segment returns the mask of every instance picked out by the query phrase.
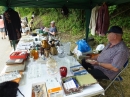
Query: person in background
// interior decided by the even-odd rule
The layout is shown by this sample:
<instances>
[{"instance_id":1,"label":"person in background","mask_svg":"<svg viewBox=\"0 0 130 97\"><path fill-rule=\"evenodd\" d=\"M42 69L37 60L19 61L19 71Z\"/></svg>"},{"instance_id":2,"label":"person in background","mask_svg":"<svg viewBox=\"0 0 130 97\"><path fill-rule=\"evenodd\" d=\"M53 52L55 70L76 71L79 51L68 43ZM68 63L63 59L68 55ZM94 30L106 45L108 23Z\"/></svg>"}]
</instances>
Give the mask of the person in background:
<instances>
[{"instance_id":1,"label":"person in background","mask_svg":"<svg viewBox=\"0 0 130 97\"><path fill-rule=\"evenodd\" d=\"M28 27L28 24L25 28L26 35L30 35L30 27Z\"/></svg>"},{"instance_id":2,"label":"person in background","mask_svg":"<svg viewBox=\"0 0 130 97\"><path fill-rule=\"evenodd\" d=\"M27 24L26 26L21 20L21 24L22 30L23 35L29 35L30 33L30 29Z\"/></svg>"},{"instance_id":3,"label":"person in background","mask_svg":"<svg viewBox=\"0 0 130 97\"><path fill-rule=\"evenodd\" d=\"M57 29L55 25L55 21L51 21L51 27L49 29L49 34L55 36L57 33Z\"/></svg>"},{"instance_id":4,"label":"person in background","mask_svg":"<svg viewBox=\"0 0 130 97\"><path fill-rule=\"evenodd\" d=\"M32 16L34 19L35 15L34 12L32 12Z\"/></svg>"},{"instance_id":5,"label":"person in background","mask_svg":"<svg viewBox=\"0 0 130 97\"><path fill-rule=\"evenodd\" d=\"M34 17L31 17L31 19L29 23L30 31L32 31L33 21L34 23Z\"/></svg>"},{"instance_id":6,"label":"person in background","mask_svg":"<svg viewBox=\"0 0 130 97\"><path fill-rule=\"evenodd\" d=\"M28 25L28 18L26 17L24 18Z\"/></svg>"},{"instance_id":7,"label":"person in background","mask_svg":"<svg viewBox=\"0 0 130 97\"><path fill-rule=\"evenodd\" d=\"M25 31L25 27L26 27L24 23L21 21L21 23L22 33L23 33L27 32Z\"/></svg>"},{"instance_id":8,"label":"person in background","mask_svg":"<svg viewBox=\"0 0 130 97\"><path fill-rule=\"evenodd\" d=\"M129 57L129 51L125 43L124 43L122 38L123 34L122 28L121 28L118 26L112 26L108 32L107 38L109 42L99 55L96 56L92 58L88 59L83 59L82 62L82 66L91 74L97 79L112 79L119 73L121 69L124 65L128 59Z\"/></svg>"},{"instance_id":9,"label":"person in background","mask_svg":"<svg viewBox=\"0 0 130 97\"><path fill-rule=\"evenodd\" d=\"M4 23L4 19L3 21L1 14L0 16L0 30L2 38L2 39L6 39L5 30Z\"/></svg>"}]
</instances>

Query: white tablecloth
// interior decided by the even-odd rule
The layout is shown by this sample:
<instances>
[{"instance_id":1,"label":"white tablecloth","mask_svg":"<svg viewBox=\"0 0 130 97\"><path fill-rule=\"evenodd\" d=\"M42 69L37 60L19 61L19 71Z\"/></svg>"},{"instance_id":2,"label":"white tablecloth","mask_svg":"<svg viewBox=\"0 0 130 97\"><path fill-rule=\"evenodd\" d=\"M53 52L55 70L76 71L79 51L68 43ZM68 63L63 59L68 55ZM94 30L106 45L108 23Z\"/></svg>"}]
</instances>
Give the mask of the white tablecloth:
<instances>
[{"instance_id":1,"label":"white tablecloth","mask_svg":"<svg viewBox=\"0 0 130 97\"><path fill-rule=\"evenodd\" d=\"M51 75L47 72L47 68L46 64L42 64L34 62L30 62L30 60L27 64L27 69L25 73L26 77L25 76L24 84L19 86L20 91L26 96L24 97L31 97L32 89L32 84L35 83L42 82L46 82L46 80L51 78L54 77L52 78L57 78L59 83L61 84L61 77L59 71L60 66L66 66L68 70L67 76L72 76L72 74L70 72L69 68L71 64L70 62L69 64L69 59L72 59L67 57L73 57L71 56L66 57L62 58L58 58L56 55L55 60L59 62L57 62L58 64L58 73L54 74L55 75ZM87 87L83 90L83 92L67 96L64 93L64 97L79 97L90 96L88 97L104 93L104 90L98 83ZM40 77L33 78L29 78L28 75L27 71L31 68L28 67L31 65L35 65L33 64L38 65L40 64L42 66L42 70L41 70L42 72L40 76ZM22 97L22 95L18 93L18 97ZM80 63L76 62L75 61L75 65L77 65Z\"/></svg>"},{"instance_id":2,"label":"white tablecloth","mask_svg":"<svg viewBox=\"0 0 130 97\"><path fill-rule=\"evenodd\" d=\"M56 74L52 75L51 75L47 72L47 68L46 64L42 64L38 62L34 62L30 61L31 60L26 61L26 70L25 70L23 78L21 80L19 87L20 91L26 96L24 97L31 97L32 91L32 85L33 83L42 82L46 82L46 80L53 77L53 78L57 78L58 81L61 85L61 77L59 72L59 68L62 66L66 66L68 70L67 75L68 76L72 76L72 74L70 72L70 66L77 65L78 65L80 64L76 61L77 60L72 57L74 56L67 56L63 58L58 58L60 57L57 56L53 57L56 61L58 65L58 70L57 68L58 72ZM103 94L104 93L104 89L97 83L87 87L83 90L83 92L67 96L64 94L63 93L64 97L79 97L90 96L88 97L100 94ZM29 76L28 72L30 68L31 65L34 65L41 66L41 69L40 76L32 78L27 77ZM27 39L27 41L28 41L28 37L24 37L26 38L22 38L18 44L16 50L24 49L27 48L25 49L29 48L28 49L30 48L28 47L33 45L33 40L32 42L26 42L28 43L21 41ZM18 97L23 97L19 92L18 93ZM35 40L31 37L30 39L31 39Z\"/></svg>"}]
</instances>

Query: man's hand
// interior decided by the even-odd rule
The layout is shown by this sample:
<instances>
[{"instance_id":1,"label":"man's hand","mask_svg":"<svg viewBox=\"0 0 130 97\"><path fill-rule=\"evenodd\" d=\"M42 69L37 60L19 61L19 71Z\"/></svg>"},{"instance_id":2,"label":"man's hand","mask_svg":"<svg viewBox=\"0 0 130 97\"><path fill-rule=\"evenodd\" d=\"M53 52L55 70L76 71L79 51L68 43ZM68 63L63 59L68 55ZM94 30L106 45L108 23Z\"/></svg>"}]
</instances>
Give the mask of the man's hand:
<instances>
[{"instance_id":1,"label":"man's hand","mask_svg":"<svg viewBox=\"0 0 130 97\"><path fill-rule=\"evenodd\" d=\"M85 61L93 65L98 65L98 62L95 60L90 59L86 59Z\"/></svg>"}]
</instances>

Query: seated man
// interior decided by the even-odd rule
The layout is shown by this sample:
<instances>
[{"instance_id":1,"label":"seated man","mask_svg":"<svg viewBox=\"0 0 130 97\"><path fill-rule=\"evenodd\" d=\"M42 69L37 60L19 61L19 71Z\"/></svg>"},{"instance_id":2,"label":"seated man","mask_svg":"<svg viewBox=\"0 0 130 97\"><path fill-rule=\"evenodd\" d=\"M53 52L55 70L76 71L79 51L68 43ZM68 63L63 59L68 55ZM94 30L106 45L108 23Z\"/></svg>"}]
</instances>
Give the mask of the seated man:
<instances>
[{"instance_id":1,"label":"seated man","mask_svg":"<svg viewBox=\"0 0 130 97\"><path fill-rule=\"evenodd\" d=\"M55 21L52 21L51 24L51 26L49 30L49 34L53 35L54 37L57 33L57 29L55 25Z\"/></svg>"},{"instance_id":2,"label":"seated man","mask_svg":"<svg viewBox=\"0 0 130 97\"><path fill-rule=\"evenodd\" d=\"M121 28L117 26L112 26L108 32L107 38L109 42L103 50L99 55L94 57L91 59L83 59L82 62L82 66L91 74L97 79L112 79L118 74L120 70L126 62L127 61L129 57L129 53L128 49L122 39L123 33L122 28Z\"/></svg>"}]
</instances>

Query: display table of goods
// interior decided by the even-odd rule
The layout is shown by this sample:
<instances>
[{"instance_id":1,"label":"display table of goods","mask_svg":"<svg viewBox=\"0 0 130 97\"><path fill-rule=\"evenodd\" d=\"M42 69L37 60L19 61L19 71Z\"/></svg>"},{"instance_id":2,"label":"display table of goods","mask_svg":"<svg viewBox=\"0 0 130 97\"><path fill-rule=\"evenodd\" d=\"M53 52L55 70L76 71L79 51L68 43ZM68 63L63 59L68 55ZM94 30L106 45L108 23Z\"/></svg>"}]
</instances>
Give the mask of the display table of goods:
<instances>
[{"instance_id":1,"label":"display table of goods","mask_svg":"<svg viewBox=\"0 0 130 97\"><path fill-rule=\"evenodd\" d=\"M54 40L53 39L50 44L49 40L47 45L49 45L50 46L45 46L42 44L43 40L47 41L47 38L36 36L37 37L27 36L22 38L21 39L16 47L16 51L27 50L28 55L29 55L26 60L26 67L22 77L20 81L19 89L25 96L26 97L68 97L78 97L95 95L104 93L104 90L98 83L94 82L96 83L92 85L86 89L83 89L83 91L71 93L69 95L65 93L65 90L63 84L62 84L63 82L60 68L62 67L66 67L67 69L67 71L65 77L67 77L74 76L70 69L70 67L77 65L80 65L78 61L72 56L71 56L68 54L70 51L68 53L63 45L56 45ZM51 47L54 47L57 49L57 53L55 52L52 53L49 51ZM18 97L22 97L19 93L18 91ZM35 54L37 54L37 58L35 58ZM52 51L55 50L54 48L52 49ZM32 53L33 49L35 51ZM54 44L51 44L52 42ZM73 84L75 84L74 81ZM66 45L68 45L67 43ZM42 50L41 48L42 46ZM48 57L47 55L48 53ZM48 51L50 52L47 52Z\"/></svg>"}]
</instances>

